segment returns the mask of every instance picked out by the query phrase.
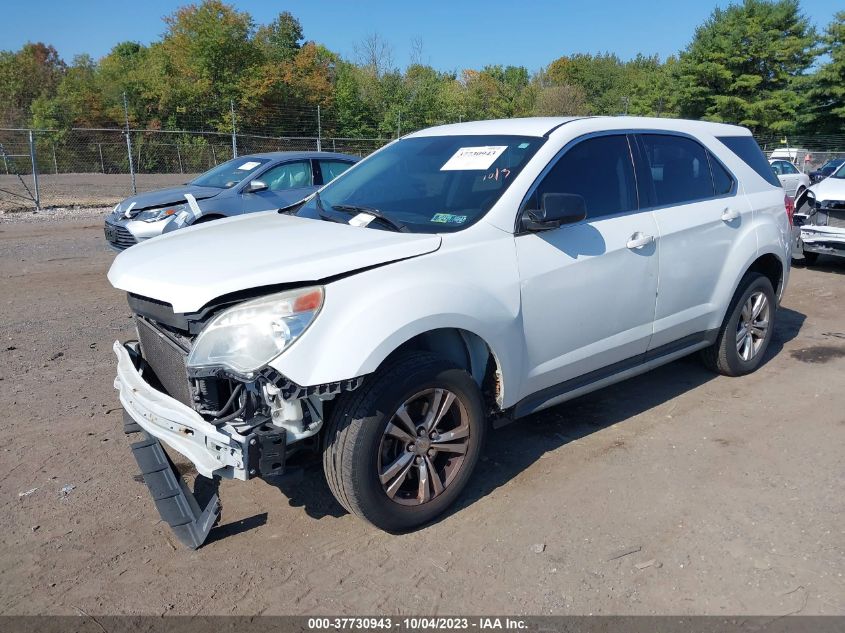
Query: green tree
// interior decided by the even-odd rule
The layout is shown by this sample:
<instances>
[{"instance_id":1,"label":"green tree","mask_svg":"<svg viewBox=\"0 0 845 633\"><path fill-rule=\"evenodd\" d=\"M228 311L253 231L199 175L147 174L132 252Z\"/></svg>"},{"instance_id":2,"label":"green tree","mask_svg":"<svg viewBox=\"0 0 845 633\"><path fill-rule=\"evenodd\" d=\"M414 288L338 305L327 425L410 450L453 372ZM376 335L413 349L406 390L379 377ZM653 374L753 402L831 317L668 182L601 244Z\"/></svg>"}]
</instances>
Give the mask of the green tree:
<instances>
[{"instance_id":1,"label":"green tree","mask_svg":"<svg viewBox=\"0 0 845 633\"><path fill-rule=\"evenodd\" d=\"M255 35L255 40L261 48L266 60L277 63L292 60L300 48L300 43L303 38L303 31L300 22L289 12L285 11L279 14L273 22L259 27Z\"/></svg>"},{"instance_id":2,"label":"green tree","mask_svg":"<svg viewBox=\"0 0 845 633\"><path fill-rule=\"evenodd\" d=\"M678 104L680 113L684 117L737 123L761 132L777 133L793 130L804 100L795 85L813 62L816 52L817 35L800 10L797 0L744 0L743 4L715 9L708 20L696 30L694 39L680 55Z\"/></svg>"},{"instance_id":3,"label":"green tree","mask_svg":"<svg viewBox=\"0 0 845 633\"><path fill-rule=\"evenodd\" d=\"M823 38L823 51L829 58L808 81L807 106L809 112L808 131L821 134L845 134L845 11L840 11L834 17Z\"/></svg>"},{"instance_id":4,"label":"green tree","mask_svg":"<svg viewBox=\"0 0 845 633\"><path fill-rule=\"evenodd\" d=\"M66 65L53 46L38 42L25 44L19 51L0 51L0 123L7 125L25 125L29 123L31 106L36 99L47 99L53 96L66 71Z\"/></svg>"},{"instance_id":5,"label":"green tree","mask_svg":"<svg viewBox=\"0 0 845 633\"><path fill-rule=\"evenodd\" d=\"M615 54L604 53L599 55L581 54L558 58L551 63L546 70L550 84L557 86L568 85L579 86L585 94L590 114L604 115L617 114L625 110L625 103L623 99L626 95L625 70L623 63Z\"/></svg>"}]
</instances>

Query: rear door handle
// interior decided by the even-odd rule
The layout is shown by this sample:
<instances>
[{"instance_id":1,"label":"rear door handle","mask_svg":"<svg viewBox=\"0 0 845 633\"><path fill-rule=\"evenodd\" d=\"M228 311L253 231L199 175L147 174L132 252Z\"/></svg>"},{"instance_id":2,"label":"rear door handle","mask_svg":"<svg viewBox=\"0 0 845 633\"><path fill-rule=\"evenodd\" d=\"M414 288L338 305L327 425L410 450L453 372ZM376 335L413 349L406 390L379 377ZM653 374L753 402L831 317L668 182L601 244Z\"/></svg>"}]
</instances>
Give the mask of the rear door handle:
<instances>
[{"instance_id":1,"label":"rear door handle","mask_svg":"<svg viewBox=\"0 0 845 633\"><path fill-rule=\"evenodd\" d=\"M646 235L638 231L631 236L626 245L630 249L639 249L645 246L654 242L654 235Z\"/></svg>"},{"instance_id":2,"label":"rear door handle","mask_svg":"<svg viewBox=\"0 0 845 633\"><path fill-rule=\"evenodd\" d=\"M726 208L723 212L721 216L721 220L725 222L730 222L739 218L741 213L731 208Z\"/></svg>"}]
</instances>

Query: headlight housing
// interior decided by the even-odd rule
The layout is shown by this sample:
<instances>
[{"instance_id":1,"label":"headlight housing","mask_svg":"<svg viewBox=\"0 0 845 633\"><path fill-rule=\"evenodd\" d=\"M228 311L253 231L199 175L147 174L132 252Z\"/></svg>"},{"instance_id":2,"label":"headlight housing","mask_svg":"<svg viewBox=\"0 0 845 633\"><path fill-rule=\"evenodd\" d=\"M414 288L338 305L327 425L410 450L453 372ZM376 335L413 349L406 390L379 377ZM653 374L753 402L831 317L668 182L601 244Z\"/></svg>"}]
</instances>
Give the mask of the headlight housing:
<instances>
[{"instance_id":1,"label":"headlight housing","mask_svg":"<svg viewBox=\"0 0 845 633\"><path fill-rule=\"evenodd\" d=\"M185 203L153 209L149 209L142 211L132 219L147 222L152 222L171 217L188 208L187 203Z\"/></svg>"},{"instance_id":2,"label":"headlight housing","mask_svg":"<svg viewBox=\"0 0 845 633\"><path fill-rule=\"evenodd\" d=\"M223 311L209 322L196 339L187 360L187 366L192 369L224 368L237 377L247 380L253 380L256 372L284 351L307 329L321 309L324 298L324 290L321 285L271 295L239 304Z\"/></svg>"}]
</instances>

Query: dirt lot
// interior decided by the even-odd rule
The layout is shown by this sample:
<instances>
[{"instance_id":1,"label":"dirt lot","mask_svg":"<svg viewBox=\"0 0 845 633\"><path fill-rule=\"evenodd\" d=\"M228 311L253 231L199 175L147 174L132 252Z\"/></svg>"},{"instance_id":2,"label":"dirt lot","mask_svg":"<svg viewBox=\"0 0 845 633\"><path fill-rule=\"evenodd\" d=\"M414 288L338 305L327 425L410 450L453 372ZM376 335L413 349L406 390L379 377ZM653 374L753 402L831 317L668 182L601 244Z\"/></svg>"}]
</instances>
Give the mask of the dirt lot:
<instances>
[{"instance_id":1,"label":"dirt lot","mask_svg":"<svg viewBox=\"0 0 845 633\"><path fill-rule=\"evenodd\" d=\"M484 461L458 509L434 524L404 537L384 534L345 514L332 499L318 468L272 485L261 480L222 484L223 519L206 546L194 553L179 545L159 518L130 454L113 385L112 341L133 334L125 297L111 288L104 277L113 256L104 246L98 215L72 219L0 218L0 401L4 442L0 459L0 613L124 614L487 613L558 614L845 614L845 456L845 263L824 259L816 269L794 268L768 361L755 375L739 379L714 377L690 358L494 432Z\"/></svg>"},{"instance_id":2,"label":"dirt lot","mask_svg":"<svg viewBox=\"0 0 845 633\"><path fill-rule=\"evenodd\" d=\"M42 207L81 207L112 206L121 200L132 195L131 175L126 174L68 173L66 174L40 174L39 179L39 188ZM17 176L0 174L0 211L33 210L34 204L30 198L35 193L31 175L22 175L24 185ZM197 174L136 174L136 186L138 193L180 184L191 180Z\"/></svg>"}]
</instances>

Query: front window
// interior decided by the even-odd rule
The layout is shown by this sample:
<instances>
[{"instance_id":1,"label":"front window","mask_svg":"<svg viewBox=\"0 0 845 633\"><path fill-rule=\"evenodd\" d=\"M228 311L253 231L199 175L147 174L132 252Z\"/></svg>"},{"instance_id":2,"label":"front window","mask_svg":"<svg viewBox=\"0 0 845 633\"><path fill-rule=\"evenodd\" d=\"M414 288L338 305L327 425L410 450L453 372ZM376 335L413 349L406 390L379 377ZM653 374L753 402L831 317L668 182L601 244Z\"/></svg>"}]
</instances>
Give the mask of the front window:
<instances>
[{"instance_id":1,"label":"front window","mask_svg":"<svg viewBox=\"0 0 845 633\"><path fill-rule=\"evenodd\" d=\"M359 211L373 210L383 217L369 223L375 228L400 227L404 230L432 233L457 231L476 222L490 209L545 140L541 138L495 135L423 137L401 139L372 156L322 189L319 195L312 198L299 211L299 216L347 222Z\"/></svg>"},{"instance_id":2,"label":"front window","mask_svg":"<svg viewBox=\"0 0 845 633\"><path fill-rule=\"evenodd\" d=\"M279 191L312 186L313 182L310 161L298 161L296 162L286 163L271 168L259 177L260 180L268 185L268 191Z\"/></svg>"},{"instance_id":3,"label":"front window","mask_svg":"<svg viewBox=\"0 0 845 633\"><path fill-rule=\"evenodd\" d=\"M237 158L217 166L194 179L190 184L200 186L228 189L235 186L256 172L258 168L267 163L269 159L248 157L246 158Z\"/></svg>"},{"instance_id":4,"label":"front window","mask_svg":"<svg viewBox=\"0 0 845 633\"><path fill-rule=\"evenodd\" d=\"M844 163L829 177L834 178L841 179L845 179L845 163Z\"/></svg>"}]
</instances>

